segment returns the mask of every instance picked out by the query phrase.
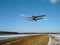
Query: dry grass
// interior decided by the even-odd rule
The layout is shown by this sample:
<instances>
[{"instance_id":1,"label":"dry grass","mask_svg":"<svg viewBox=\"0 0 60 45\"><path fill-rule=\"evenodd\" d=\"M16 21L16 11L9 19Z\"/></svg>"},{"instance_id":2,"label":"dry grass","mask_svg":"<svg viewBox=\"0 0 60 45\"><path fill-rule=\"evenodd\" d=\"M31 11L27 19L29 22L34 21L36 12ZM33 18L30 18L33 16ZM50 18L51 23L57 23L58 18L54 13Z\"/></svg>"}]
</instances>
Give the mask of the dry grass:
<instances>
[{"instance_id":1,"label":"dry grass","mask_svg":"<svg viewBox=\"0 0 60 45\"><path fill-rule=\"evenodd\" d=\"M19 40L20 40L20 41L10 44L13 45L47 45L49 40L49 35L47 34L42 34L44 35L39 35L31 36L27 36L19 38L15 38L9 39L2 41L0 41L0 45L1 44L14 41Z\"/></svg>"}]
</instances>

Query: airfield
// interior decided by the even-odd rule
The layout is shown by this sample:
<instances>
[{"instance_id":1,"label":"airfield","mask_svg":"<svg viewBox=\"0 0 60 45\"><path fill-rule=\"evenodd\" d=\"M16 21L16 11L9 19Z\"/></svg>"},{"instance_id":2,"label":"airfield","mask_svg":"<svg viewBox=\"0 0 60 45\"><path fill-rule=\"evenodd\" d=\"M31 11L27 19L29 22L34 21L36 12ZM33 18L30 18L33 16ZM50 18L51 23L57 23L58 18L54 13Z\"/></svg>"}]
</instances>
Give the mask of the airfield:
<instances>
[{"instance_id":1,"label":"airfield","mask_svg":"<svg viewBox=\"0 0 60 45\"><path fill-rule=\"evenodd\" d=\"M49 40L49 36L46 34L42 34L44 35L40 35L28 36L21 37L15 38L13 38L5 40L0 40L0 44L3 45L47 45Z\"/></svg>"},{"instance_id":2,"label":"airfield","mask_svg":"<svg viewBox=\"0 0 60 45\"><path fill-rule=\"evenodd\" d=\"M0 40L0 45L60 45L60 42L59 44L60 40L60 36L58 39L58 37L54 37L57 35L54 36L54 35L49 34L51 35L47 34L40 34L34 35L35 34L31 35L24 35L26 36L22 35L19 37L19 36L15 38L11 38L3 40Z\"/></svg>"}]
</instances>

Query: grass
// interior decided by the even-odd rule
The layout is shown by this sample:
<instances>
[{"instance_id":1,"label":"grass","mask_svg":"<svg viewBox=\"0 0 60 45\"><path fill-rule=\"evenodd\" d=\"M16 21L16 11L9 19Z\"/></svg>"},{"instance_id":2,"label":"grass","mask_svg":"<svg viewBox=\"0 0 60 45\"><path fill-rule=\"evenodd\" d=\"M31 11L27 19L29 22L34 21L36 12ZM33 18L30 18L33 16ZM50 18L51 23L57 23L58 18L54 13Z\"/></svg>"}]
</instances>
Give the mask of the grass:
<instances>
[{"instance_id":1,"label":"grass","mask_svg":"<svg viewBox=\"0 0 60 45\"><path fill-rule=\"evenodd\" d=\"M41 35L37 35L31 36L27 36L15 38L13 38L5 40L1 40L0 43L1 44L2 44L14 41L19 40L20 40L20 41L10 44L13 45L47 45L49 40L49 35L47 34L43 34Z\"/></svg>"}]
</instances>

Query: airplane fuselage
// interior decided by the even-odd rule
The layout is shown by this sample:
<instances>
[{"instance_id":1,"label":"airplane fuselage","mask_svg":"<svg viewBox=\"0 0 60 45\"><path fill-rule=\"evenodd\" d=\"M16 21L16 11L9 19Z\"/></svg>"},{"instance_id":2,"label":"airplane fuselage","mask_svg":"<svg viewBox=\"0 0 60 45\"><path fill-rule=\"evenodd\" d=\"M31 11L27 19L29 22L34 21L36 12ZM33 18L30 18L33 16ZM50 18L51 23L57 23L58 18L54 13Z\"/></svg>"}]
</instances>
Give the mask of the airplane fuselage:
<instances>
[{"instance_id":1,"label":"airplane fuselage","mask_svg":"<svg viewBox=\"0 0 60 45\"><path fill-rule=\"evenodd\" d=\"M32 20L36 21L37 19L37 17L36 16L32 16Z\"/></svg>"}]
</instances>

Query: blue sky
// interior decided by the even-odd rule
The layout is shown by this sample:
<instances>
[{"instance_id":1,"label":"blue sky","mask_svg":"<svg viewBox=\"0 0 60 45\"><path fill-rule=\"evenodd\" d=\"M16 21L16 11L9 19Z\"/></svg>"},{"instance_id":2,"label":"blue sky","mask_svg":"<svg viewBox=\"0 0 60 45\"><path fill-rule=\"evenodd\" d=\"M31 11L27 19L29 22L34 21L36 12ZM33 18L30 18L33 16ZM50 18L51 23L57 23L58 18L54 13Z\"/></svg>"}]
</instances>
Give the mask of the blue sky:
<instances>
[{"instance_id":1,"label":"blue sky","mask_svg":"<svg viewBox=\"0 0 60 45\"><path fill-rule=\"evenodd\" d=\"M0 0L0 31L8 31L21 32L60 32L60 0ZM40 14L45 14L46 16L46 18L45 16L43 20L39 20L35 22L36 21L29 21L24 17L27 16L38 15L42 15ZM25 16L20 16L23 15Z\"/></svg>"}]
</instances>

